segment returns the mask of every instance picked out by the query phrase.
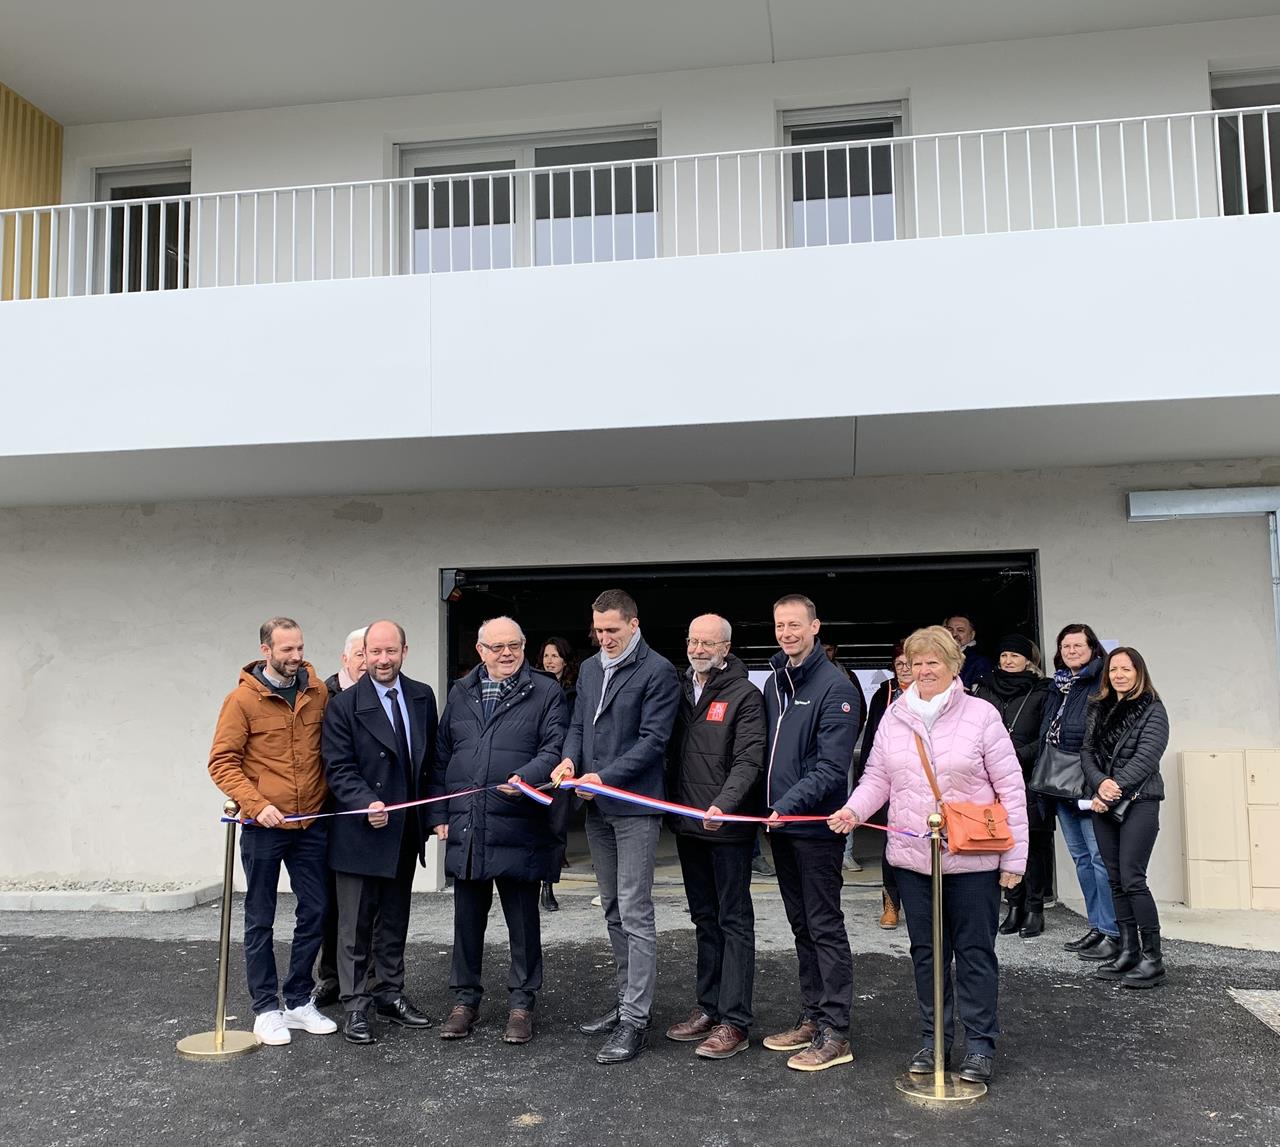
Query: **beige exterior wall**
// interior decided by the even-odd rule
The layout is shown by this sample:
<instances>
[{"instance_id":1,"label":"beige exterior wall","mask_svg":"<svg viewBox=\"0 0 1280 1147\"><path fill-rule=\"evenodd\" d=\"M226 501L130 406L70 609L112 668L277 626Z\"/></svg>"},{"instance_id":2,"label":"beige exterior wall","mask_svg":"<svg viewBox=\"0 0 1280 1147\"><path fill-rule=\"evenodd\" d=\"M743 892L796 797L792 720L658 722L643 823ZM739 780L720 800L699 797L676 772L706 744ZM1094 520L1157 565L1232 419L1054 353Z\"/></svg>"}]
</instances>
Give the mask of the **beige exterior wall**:
<instances>
[{"instance_id":1,"label":"beige exterior wall","mask_svg":"<svg viewBox=\"0 0 1280 1147\"><path fill-rule=\"evenodd\" d=\"M1280 709L1266 525L1262 518L1127 524L1122 497L1130 489L1280 483L1280 460L1259 461L1006 474L703 486L145 505L0 511L0 876L211 878L220 866L219 804L205 769L214 717L240 666L255 656L257 624L272 612L288 612L303 621L309 656L324 675L333 670L342 639L353 626L377 614L402 618L410 637L409 671L439 686L443 611L437 595L438 567L590 563L1003 550L1039 550L1045 630L1079 619L1144 651L1170 710L1175 735L1165 762L1169 794L1151 875L1160 899L1181 899L1184 874L1177 750L1280 745Z\"/></svg>"}]
</instances>

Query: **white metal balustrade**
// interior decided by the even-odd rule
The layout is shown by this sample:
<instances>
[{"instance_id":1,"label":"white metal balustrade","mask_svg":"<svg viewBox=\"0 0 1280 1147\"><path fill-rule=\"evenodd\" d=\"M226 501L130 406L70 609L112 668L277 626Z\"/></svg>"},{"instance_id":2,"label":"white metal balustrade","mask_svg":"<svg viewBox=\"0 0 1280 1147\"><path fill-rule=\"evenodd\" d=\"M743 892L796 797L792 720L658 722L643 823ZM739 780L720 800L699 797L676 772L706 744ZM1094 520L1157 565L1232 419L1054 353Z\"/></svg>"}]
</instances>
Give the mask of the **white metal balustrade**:
<instances>
[{"instance_id":1,"label":"white metal balustrade","mask_svg":"<svg viewBox=\"0 0 1280 1147\"><path fill-rule=\"evenodd\" d=\"M29 299L643 259L1270 213L1280 204L1280 106L695 155L588 164L0 211L0 299Z\"/></svg>"}]
</instances>

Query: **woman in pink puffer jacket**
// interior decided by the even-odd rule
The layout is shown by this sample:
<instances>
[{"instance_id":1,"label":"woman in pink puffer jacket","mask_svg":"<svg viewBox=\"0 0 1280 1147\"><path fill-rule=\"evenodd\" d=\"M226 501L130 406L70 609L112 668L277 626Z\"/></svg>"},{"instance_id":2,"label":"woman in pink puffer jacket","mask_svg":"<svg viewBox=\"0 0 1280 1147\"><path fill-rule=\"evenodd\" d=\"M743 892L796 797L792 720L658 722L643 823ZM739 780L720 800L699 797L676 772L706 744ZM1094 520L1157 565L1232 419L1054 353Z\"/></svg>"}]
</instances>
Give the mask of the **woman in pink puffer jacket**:
<instances>
[{"instance_id":1,"label":"woman in pink puffer jacket","mask_svg":"<svg viewBox=\"0 0 1280 1147\"><path fill-rule=\"evenodd\" d=\"M889 824L921 834L918 838L894 833L888 844L887 862L895 868L906 914L922 1023L922 1046L909 1063L911 1073L933 1073L932 901L931 860L926 818L938 808L915 742L919 736L935 773L944 801L991 803L996 798L1005 806L1015 847L1001 854L943 854L943 961L955 964L955 994L967 1040L959 1075L968 1080L990 1082L997 1034L998 965L995 949L1001 887L1013 887L1020 881L1027 861L1028 829L1023 776L1014 748L997 710L987 702L966 693L958 677L964 656L948 631L936 626L913 632L904 649L912 664L913 684L889 709L881 722L861 780L844 807L829 819L832 830L846 833L889 801ZM945 978L944 1043L948 1045L955 1026L950 968Z\"/></svg>"}]
</instances>

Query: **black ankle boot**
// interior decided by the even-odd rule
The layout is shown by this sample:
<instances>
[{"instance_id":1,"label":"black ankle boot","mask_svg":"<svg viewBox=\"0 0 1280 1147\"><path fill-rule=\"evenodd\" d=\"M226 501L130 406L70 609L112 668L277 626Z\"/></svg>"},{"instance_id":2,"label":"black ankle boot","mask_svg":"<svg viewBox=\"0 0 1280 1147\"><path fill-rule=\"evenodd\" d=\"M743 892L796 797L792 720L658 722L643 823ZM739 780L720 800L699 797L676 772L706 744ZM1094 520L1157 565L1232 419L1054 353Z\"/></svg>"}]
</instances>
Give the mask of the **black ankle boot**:
<instances>
[{"instance_id":1,"label":"black ankle boot","mask_svg":"<svg viewBox=\"0 0 1280 1147\"><path fill-rule=\"evenodd\" d=\"M1092 947L1078 951L1077 955L1082 960L1104 962L1114 959L1120 952L1119 937L1112 937L1104 934L1102 939Z\"/></svg>"},{"instance_id":2,"label":"black ankle boot","mask_svg":"<svg viewBox=\"0 0 1280 1147\"><path fill-rule=\"evenodd\" d=\"M554 893L554 886L549 882L542 882L540 899L542 908L547 911L551 912L559 910L559 905Z\"/></svg>"},{"instance_id":3,"label":"black ankle boot","mask_svg":"<svg viewBox=\"0 0 1280 1147\"><path fill-rule=\"evenodd\" d=\"M998 929L999 933L1003 935L1008 935L1016 933L1023 927L1026 919L1026 912L1023 905L1010 904L1006 914Z\"/></svg>"},{"instance_id":4,"label":"black ankle boot","mask_svg":"<svg viewBox=\"0 0 1280 1147\"><path fill-rule=\"evenodd\" d=\"M1023 924L1019 931L1019 935L1023 938L1034 938L1042 934L1044 930L1044 919L1042 911L1034 910L1028 910Z\"/></svg>"},{"instance_id":5,"label":"black ankle boot","mask_svg":"<svg viewBox=\"0 0 1280 1147\"><path fill-rule=\"evenodd\" d=\"M1127 988L1152 988L1163 983L1166 975L1162 957L1160 929L1140 930L1141 948L1141 958L1135 967L1122 977L1122 985Z\"/></svg>"},{"instance_id":6,"label":"black ankle boot","mask_svg":"<svg viewBox=\"0 0 1280 1147\"><path fill-rule=\"evenodd\" d=\"M1138 929L1136 923L1118 923L1120 951L1111 959L1102 964L1095 973L1096 978L1107 980L1121 980L1125 974L1138 965L1140 958L1140 951Z\"/></svg>"}]
</instances>

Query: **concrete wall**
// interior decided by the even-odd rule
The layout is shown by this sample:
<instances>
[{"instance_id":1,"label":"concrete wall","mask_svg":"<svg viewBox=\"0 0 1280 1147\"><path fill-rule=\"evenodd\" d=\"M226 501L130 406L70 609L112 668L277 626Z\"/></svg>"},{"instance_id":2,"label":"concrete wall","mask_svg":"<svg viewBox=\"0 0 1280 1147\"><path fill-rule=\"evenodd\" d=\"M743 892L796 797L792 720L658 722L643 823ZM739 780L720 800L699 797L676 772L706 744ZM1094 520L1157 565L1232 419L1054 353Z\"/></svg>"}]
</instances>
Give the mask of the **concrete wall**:
<instances>
[{"instance_id":1,"label":"concrete wall","mask_svg":"<svg viewBox=\"0 0 1280 1147\"><path fill-rule=\"evenodd\" d=\"M401 618L411 638L408 670L439 686L442 615L436 587L439 566L490 566L1028 549L1040 551L1045 629L1077 619L1145 651L1171 712L1175 736L1166 763L1170 793L1153 867L1153 885L1161 898L1177 899L1184 889L1176 750L1280 744L1280 721L1265 524L1260 518L1127 525L1121 496L1128 489L1280 483L1280 460L1117 469L744 485L404 496L362 500L324 499L0 511L0 878L18 875L213 877L220 866L219 797L204 771L213 720L241 665L256 656L256 626L268 614L284 611L303 621L310 659L327 675L348 629L376 614Z\"/></svg>"},{"instance_id":2,"label":"concrete wall","mask_svg":"<svg viewBox=\"0 0 1280 1147\"><path fill-rule=\"evenodd\" d=\"M65 132L63 202L92 200L94 167L190 157L195 193L382 178L395 175L395 144L658 122L662 153L672 155L777 145L778 111L907 98L910 131L920 133L1175 112L1208 108L1210 70L1276 66L1280 56L1280 16L827 59L420 96L74 127Z\"/></svg>"}]
</instances>

